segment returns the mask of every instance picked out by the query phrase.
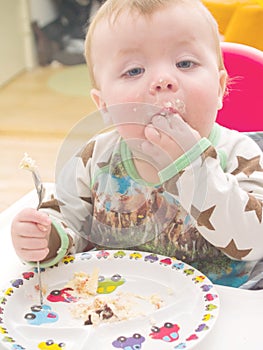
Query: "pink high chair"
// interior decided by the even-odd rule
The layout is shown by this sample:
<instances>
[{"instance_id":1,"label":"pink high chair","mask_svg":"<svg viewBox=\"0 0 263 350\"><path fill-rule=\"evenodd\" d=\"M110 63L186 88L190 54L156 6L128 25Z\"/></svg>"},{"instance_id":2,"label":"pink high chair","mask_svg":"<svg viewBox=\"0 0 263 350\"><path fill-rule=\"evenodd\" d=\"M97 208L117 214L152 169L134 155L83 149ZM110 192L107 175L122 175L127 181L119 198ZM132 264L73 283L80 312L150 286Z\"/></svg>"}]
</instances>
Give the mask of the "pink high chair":
<instances>
[{"instance_id":1,"label":"pink high chair","mask_svg":"<svg viewBox=\"0 0 263 350\"><path fill-rule=\"evenodd\" d=\"M223 126L243 132L254 132L263 131L263 52L254 48L243 44L224 42L221 43L226 68L228 72L230 80L229 86L229 90L224 99L224 104L222 110L220 110L216 121Z\"/></svg>"}]
</instances>

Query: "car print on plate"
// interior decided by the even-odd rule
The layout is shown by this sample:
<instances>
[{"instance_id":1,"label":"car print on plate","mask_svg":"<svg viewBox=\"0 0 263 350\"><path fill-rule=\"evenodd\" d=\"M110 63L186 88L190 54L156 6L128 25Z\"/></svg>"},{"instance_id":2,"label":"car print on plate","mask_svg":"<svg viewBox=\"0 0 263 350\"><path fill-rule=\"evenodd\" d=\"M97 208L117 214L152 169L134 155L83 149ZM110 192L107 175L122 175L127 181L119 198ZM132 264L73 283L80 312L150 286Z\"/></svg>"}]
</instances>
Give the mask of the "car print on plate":
<instances>
[{"instance_id":1,"label":"car print on plate","mask_svg":"<svg viewBox=\"0 0 263 350\"><path fill-rule=\"evenodd\" d=\"M19 349L78 350L78 345L82 348L83 340L92 349L112 350L116 349L135 350L160 350L193 349L199 341L203 340L212 328L217 320L220 306L220 301L215 287L207 277L191 266L179 260L172 258L140 251L116 250L100 250L66 256L58 265L44 270L42 276L46 290L43 305L38 305L39 296L35 288L38 282L38 277L33 268L24 272L19 276L10 276L10 282L0 294L0 349L14 350ZM83 325L83 321L74 318L69 310L80 301L66 285L71 280L74 273L82 271L90 274L97 268L99 272L97 296L104 298L109 298L125 293L139 295L142 303L148 302L157 296L164 300L164 305L158 308L138 306L139 314L133 319L116 323L103 324L103 326ZM29 335L28 337L22 335L24 331ZM61 329L71 329L65 332Z\"/></svg>"}]
</instances>

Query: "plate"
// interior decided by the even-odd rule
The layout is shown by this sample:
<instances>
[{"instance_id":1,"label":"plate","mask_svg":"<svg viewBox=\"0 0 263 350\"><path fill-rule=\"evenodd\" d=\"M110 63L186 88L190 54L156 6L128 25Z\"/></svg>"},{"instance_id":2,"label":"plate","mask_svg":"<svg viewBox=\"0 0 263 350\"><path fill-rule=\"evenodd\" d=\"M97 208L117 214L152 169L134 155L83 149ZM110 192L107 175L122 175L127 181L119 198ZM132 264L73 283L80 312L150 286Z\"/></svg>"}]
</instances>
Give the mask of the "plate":
<instances>
[{"instance_id":1,"label":"plate","mask_svg":"<svg viewBox=\"0 0 263 350\"><path fill-rule=\"evenodd\" d=\"M42 286L46 288L43 306L39 306L39 295L35 288L38 283L38 276L35 269L27 270L16 278L12 279L7 287L0 295L0 347L5 349L48 350L86 350L125 349L160 350L191 349L199 342L204 339L214 325L218 317L220 303L218 294L215 287L209 279L193 267L176 259L144 252L124 250L103 250L83 253L65 257L57 266L42 271ZM73 317L72 310L77 303L74 297L63 290L69 280L73 278L75 272L83 272L91 274L98 268L100 277L98 291L103 298L113 298L117 296L136 296L138 303L135 308L133 303L132 309L137 310L131 319L112 322L108 321L97 325L85 325L83 320ZM162 299L162 305L158 308L155 303L148 302L155 299Z\"/></svg>"}]
</instances>

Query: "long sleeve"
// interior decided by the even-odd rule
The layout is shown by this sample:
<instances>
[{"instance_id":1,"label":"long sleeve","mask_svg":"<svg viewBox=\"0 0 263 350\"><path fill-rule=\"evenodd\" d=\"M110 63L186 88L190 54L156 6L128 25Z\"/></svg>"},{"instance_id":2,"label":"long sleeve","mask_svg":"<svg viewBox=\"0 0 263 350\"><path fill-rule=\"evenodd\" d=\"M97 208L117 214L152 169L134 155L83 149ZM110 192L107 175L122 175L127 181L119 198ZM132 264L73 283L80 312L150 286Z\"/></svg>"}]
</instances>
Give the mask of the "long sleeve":
<instances>
[{"instance_id":1,"label":"long sleeve","mask_svg":"<svg viewBox=\"0 0 263 350\"><path fill-rule=\"evenodd\" d=\"M59 210L55 215L61 227L67 230L73 242L70 252L72 253L81 252L91 248L94 242L90 241L90 235L91 229L94 219L93 217L94 211L92 187L94 178L100 171L100 167L104 166L110 160L113 148L114 148L119 137L117 134L113 136L111 132L106 134L98 135L90 140L86 145L64 164L56 181L56 199L59 206Z\"/></svg>"},{"instance_id":2,"label":"long sleeve","mask_svg":"<svg viewBox=\"0 0 263 350\"><path fill-rule=\"evenodd\" d=\"M206 240L233 259L242 260L260 260L263 256L263 223L262 219L263 195L263 157L262 152L255 142L245 135L217 126L213 136L212 144L209 139L203 139L189 152L161 172L160 177L165 189L177 197L183 207L192 217L196 223L197 229Z\"/></svg>"}]
</instances>

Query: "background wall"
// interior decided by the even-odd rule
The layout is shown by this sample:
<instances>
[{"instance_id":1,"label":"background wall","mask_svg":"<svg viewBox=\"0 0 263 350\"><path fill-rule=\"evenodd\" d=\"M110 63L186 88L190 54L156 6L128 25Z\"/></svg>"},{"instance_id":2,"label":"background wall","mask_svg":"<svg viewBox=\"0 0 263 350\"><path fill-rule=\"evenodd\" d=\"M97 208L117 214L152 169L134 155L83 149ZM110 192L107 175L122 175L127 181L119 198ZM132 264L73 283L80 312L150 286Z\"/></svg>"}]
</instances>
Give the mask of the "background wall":
<instances>
[{"instance_id":1,"label":"background wall","mask_svg":"<svg viewBox=\"0 0 263 350\"><path fill-rule=\"evenodd\" d=\"M4 85L24 71L31 70L40 64L39 45L39 38L37 33L37 44L31 23L35 22L40 29L45 28L48 24L53 23L58 19L61 14L58 10L57 3L52 0L0 0L0 37L1 47L0 64L1 68L0 73L0 88ZM43 49L47 56L50 49L52 58L46 63L54 60L66 65L85 63L84 61L82 50L83 43L73 36L65 44L63 41L63 48L59 47L61 43L51 42L48 48ZM93 0L79 5L81 9L83 5L83 15L89 7L89 16L92 16L98 9L103 0ZM42 51L44 46L40 44ZM54 30L50 29L53 34ZM63 1L60 3L63 5Z\"/></svg>"},{"instance_id":2,"label":"background wall","mask_svg":"<svg viewBox=\"0 0 263 350\"><path fill-rule=\"evenodd\" d=\"M0 73L0 85L2 85L25 68L29 62L27 64L26 47L29 45L28 40L28 36L30 36L28 24L28 5L27 1L21 0L0 0L0 37L1 47L0 64L1 68Z\"/></svg>"},{"instance_id":3,"label":"background wall","mask_svg":"<svg viewBox=\"0 0 263 350\"><path fill-rule=\"evenodd\" d=\"M51 0L0 0L0 40L1 44L0 67L0 87L22 72L31 69L37 65L36 52L34 39L31 28L31 24L32 20L36 20L43 26L54 20L56 17L56 11Z\"/></svg>"}]
</instances>

